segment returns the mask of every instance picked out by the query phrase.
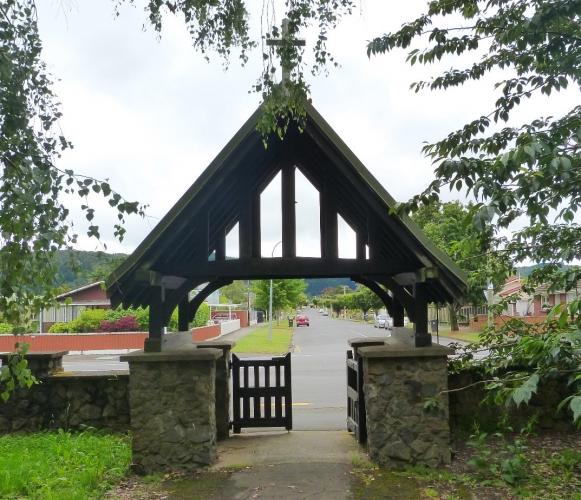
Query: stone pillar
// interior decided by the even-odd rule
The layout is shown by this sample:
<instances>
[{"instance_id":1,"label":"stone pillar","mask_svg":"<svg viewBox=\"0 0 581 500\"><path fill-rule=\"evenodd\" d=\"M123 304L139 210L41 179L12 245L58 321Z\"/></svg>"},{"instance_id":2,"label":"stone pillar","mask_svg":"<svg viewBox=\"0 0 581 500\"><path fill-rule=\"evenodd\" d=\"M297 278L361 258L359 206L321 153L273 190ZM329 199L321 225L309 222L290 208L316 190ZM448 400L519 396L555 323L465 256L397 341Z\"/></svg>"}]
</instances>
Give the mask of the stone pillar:
<instances>
[{"instance_id":1,"label":"stone pillar","mask_svg":"<svg viewBox=\"0 0 581 500\"><path fill-rule=\"evenodd\" d=\"M231 351L235 344L235 341L221 340L209 341L197 344L197 348L212 348L219 349L223 352L223 356L216 361L216 383L215 389L217 438L221 440L229 437L230 423L230 373Z\"/></svg>"},{"instance_id":2,"label":"stone pillar","mask_svg":"<svg viewBox=\"0 0 581 500\"><path fill-rule=\"evenodd\" d=\"M383 346L389 337L385 336L383 337L360 337L348 339L348 345L352 348L355 359L358 359L359 355L358 350L363 347L374 346Z\"/></svg>"},{"instance_id":3,"label":"stone pillar","mask_svg":"<svg viewBox=\"0 0 581 500\"><path fill-rule=\"evenodd\" d=\"M216 425L215 392L216 360L222 357L222 351L217 349L189 349L191 350L148 353L141 351L120 357L122 361L129 362L130 372L129 395L132 434L133 466L137 473L146 474L165 471L178 471L191 472L214 462L216 455Z\"/></svg>"},{"instance_id":4,"label":"stone pillar","mask_svg":"<svg viewBox=\"0 0 581 500\"><path fill-rule=\"evenodd\" d=\"M447 355L454 353L451 349L437 345L417 348L389 338L384 346L360 347L358 352L363 361L364 385L368 439L368 449L371 459L382 465L403 466L410 464L420 464L434 467L451 462L450 437L447 393L438 394L447 389ZM436 397L436 407L425 408L426 399Z\"/></svg>"}]
</instances>

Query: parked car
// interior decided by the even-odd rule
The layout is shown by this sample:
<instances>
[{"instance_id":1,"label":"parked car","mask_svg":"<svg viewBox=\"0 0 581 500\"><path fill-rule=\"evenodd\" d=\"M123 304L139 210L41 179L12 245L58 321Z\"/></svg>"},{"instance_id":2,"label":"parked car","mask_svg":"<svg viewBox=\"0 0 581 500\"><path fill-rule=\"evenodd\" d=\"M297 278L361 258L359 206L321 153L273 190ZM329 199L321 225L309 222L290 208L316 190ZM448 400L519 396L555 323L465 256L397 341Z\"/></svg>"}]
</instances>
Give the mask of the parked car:
<instances>
[{"instance_id":1,"label":"parked car","mask_svg":"<svg viewBox=\"0 0 581 500\"><path fill-rule=\"evenodd\" d=\"M393 327L393 323L392 319L388 316L380 314L375 317L374 327L377 328L392 329Z\"/></svg>"},{"instance_id":2,"label":"parked car","mask_svg":"<svg viewBox=\"0 0 581 500\"><path fill-rule=\"evenodd\" d=\"M323 312L323 316L328 316L329 315L328 311L324 310Z\"/></svg>"},{"instance_id":3,"label":"parked car","mask_svg":"<svg viewBox=\"0 0 581 500\"><path fill-rule=\"evenodd\" d=\"M318 312L322 314L323 313L325 312L323 308L320 308Z\"/></svg>"},{"instance_id":4,"label":"parked car","mask_svg":"<svg viewBox=\"0 0 581 500\"><path fill-rule=\"evenodd\" d=\"M310 326L310 324L308 316L304 315L297 315L296 318L296 325L297 327L302 326Z\"/></svg>"}]
</instances>

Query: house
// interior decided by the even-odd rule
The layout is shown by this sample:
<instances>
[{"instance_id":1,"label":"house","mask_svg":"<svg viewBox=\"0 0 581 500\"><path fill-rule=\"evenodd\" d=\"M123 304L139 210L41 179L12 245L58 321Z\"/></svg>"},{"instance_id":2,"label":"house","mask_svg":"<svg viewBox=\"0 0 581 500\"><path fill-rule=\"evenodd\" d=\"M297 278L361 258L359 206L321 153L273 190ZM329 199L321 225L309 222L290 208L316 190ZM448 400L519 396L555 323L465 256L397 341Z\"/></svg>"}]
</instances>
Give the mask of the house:
<instances>
[{"instance_id":1,"label":"house","mask_svg":"<svg viewBox=\"0 0 581 500\"><path fill-rule=\"evenodd\" d=\"M103 286L104 282L99 281L69 291L59 295L55 298L60 305L43 310L40 316L40 322L42 325L40 333L47 332L50 327L55 323L60 322L68 322L75 319L86 309L108 309L112 307L109 299Z\"/></svg>"},{"instance_id":2,"label":"house","mask_svg":"<svg viewBox=\"0 0 581 500\"><path fill-rule=\"evenodd\" d=\"M542 285L536 288L532 295L523 291L524 280L519 276L511 276L505 283L498 295L503 299L511 295L518 294L518 298L510 302L509 306L505 312L506 316L519 317L542 317L546 315L550 309L556 305L563 303L569 303L577 297L581 295L581 287L578 286L576 290L572 290L568 292L561 290L550 291L548 285Z\"/></svg>"},{"instance_id":3,"label":"house","mask_svg":"<svg viewBox=\"0 0 581 500\"><path fill-rule=\"evenodd\" d=\"M502 289L498 292L498 299L503 300L513 295L518 296L518 297L511 301L504 313L506 316L517 317L531 316L533 313L533 297L523 291L522 289L524 281L520 276L516 275L508 278L504 284Z\"/></svg>"}]
</instances>

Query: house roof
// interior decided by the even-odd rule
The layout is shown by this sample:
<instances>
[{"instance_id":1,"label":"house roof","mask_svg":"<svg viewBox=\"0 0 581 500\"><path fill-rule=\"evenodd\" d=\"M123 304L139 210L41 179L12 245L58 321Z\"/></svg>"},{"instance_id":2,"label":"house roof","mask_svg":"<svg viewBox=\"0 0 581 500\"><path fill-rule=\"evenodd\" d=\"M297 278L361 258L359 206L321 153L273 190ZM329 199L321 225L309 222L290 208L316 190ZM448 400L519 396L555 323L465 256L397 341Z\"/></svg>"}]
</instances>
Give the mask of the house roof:
<instances>
[{"instance_id":1,"label":"house roof","mask_svg":"<svg viewBox=\"0 0 581 500\"><path fill-rule=\"evenodd\" d=\"M262 138L255 129L262 109L257 109L200 176L136 249L107 279L107 289L113 304L146 305L154 293L146 274L173 275L191 281L192 287L215 276L196 274L197 269L209 268L208 259L219 239L235 225L239 217L239 201L247 191L262 190L279 171L282 164L291 160L318 190L325 186L333 192L336 199L338 212L357 233L364 233L367 242L384 264L374 270L374 274L396 277L429 268L435 270L433 279L428 282L428 299L435 302L447 302L461 297L466 287L466 276L456 264L433 244L409 217L397 215L391 211L397 206L394 199L361 162L311 104L307 104L306 125L303 132L290 127L284 140L269 138L266 149ZM318 262L302 259L306 270L303 277L318 277ZM273 262L269 267L272 277L288 277L288 268ZM337 262L336 276L349 276L350 263ZM249 265L234 279L255 278ZM199 240L208 241L206 251L200 250Z\"/></svg>"},{"instance_id":2,"label":"house roof","mask_svg":"<svg viewBox=\"0 0 581 500\"><path fill-rule=\"evenodd\" d=\"M61 294L56 297L56 300L63 299L87 290L97 287L102 288L106 281L100 281L84 285L80 287L68 291Z\"/></svg>"}]
</instances>

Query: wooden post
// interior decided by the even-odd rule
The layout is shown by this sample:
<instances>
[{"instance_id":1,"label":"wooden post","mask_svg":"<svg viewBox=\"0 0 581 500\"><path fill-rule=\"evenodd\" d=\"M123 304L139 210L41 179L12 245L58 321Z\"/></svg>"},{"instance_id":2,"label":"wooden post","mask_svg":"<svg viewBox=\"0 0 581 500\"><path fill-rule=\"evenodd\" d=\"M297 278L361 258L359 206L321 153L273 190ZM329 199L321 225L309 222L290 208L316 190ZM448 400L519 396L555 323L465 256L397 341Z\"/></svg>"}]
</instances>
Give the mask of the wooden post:
<instances>
[{"instance_id":1,"label":"wooden post","mask_svg":"<svg viewBox=\"0 0 581 500\"><path fill-rule=\"evenodd\" d=\"M157 286L153 288L153 296L149 304L149 337L145 340L144 347L144 352L160 352L161 348L164 324L163 317L164 316L163 305L162 288Z\"/></svg>"},{"instance_id":2,"label":"wooden post","mask_svg":"<svg viewBox=\"0 0 581 500\"><path fill-rule=\"evenodd\" d=\"M366 238L363 237L360 233L361 232L357 232L356 235L356 259L359 260L366 260Z\"/></svg>"},{"instance_id":3,"label":"wooden post","mask_svg":"<svg viewBox=\"0 0 581 500\"><path fill-rule=\"evenodd\" d=\"M428 331L428 307L426 285L425 283L416 283L414 286L414 309L415 313L414 324L414 329L415 343L416 347L421 347L430 346L432 342L431 334Z\"/></svg>"},{"instance_id":4,"label":"wooden post","mask_svg":"<svg viewBox=\"0 0 581 500\"><path fill-rule=\"evenodd\" d=\"M252 221L251 228L251 246L252 248L251 253L253 258L261 258L261 226L260 215L261 211L260 198L260 193L258 192L251 195L251 217Z\"/></svg>"},{"instance_id":5,"label":"wooden post","mask_svg":"<svg viewBox=\"0 0 581 500\"><path fill-rule=\"evenodd\" d=\"M252 193L248 193L239 203L239 258L249 258L253 257L260 258L260 200L259 195Z\"/></svg>"},{"instance_id":6,"label":"wooden post","mask_svg":"<svg viewBox=\"0 0 581 500\"><path fill-rule=\"evenodd\" d=\"M321 242L321 255L323 259L334 260L338 259L338 230L337 211L335 201L333 195L325 184L320 192Z\"/></svg>"},{"instance_id":7,"label":"wooden post","mask_svg":"<svg viewBox=\"0 0 581 500\"><path fill-rule=\"evenodd\" d=\"M240 200L239 209L239 259L250 258L252 255L252 211L251 206L252 202L250 196L246 196Z\"/></svg>"},{"instance_id":8,"label":"wooden post","mask_svg":"<svg viewBox=\"0 0 581 500\"><path fill-rule=\"evenodd\" d=\"M215 261L224 261L226 252L226 235L223 229L217 237L215 248Z\"/></svg>"},{"instance_id":9,"label":"wooden post","mask_svg":"<svg viewBox=\"0 0 581 500\"><path fill-rule=\"evenodd\" d=\"M179 303L178 308L178 331L183 332L189 330L189 307L188 292Z\"/></svg>"},{"instance_id":10,"label":"wooden post","mask_svg":"<svg viewBox=\"0 0 581 500\"><path fill-rule=\"evenodd\" d=\"M207 211L202 214L203 221L202 221L200 233L198 243L200 247L202 256L205 261L207 261L210 252L209 243L209 212Z\"/></svg>"},{"instance_id":11,"label":"wooden post","mask_svg":"<svg viewBox=\"0 0 581 500\"><path fill-rule=\"evenodd\" d=\"M393 327L404 327L404 309L402 304L394 296L392 303L392 309Z\"/></svg>"},{"instance_id":12,"label":"wooden post","mask_svg":"<svg viewBox=\"0 0 581 500\"><path fill-rule=\"evenodd\" d=\"M379 259L381 244L379 240L380 231L380 227L376 218L373 214L368 213L367 224L368 236L369 252L369 256L370 260L375 261Z\"/></svg>"},{"instance_id":13,"label":"wooden post","mask_svg":"<svg viewBox=\"0 0 581 500\"><path fill-rule=\"evenodd\" d=\"M285 165L282 169L281 184L282 214L282 253L283 257L296 257L296 226L295 195L295 165Z\"/></svg>"}]
</instances>

